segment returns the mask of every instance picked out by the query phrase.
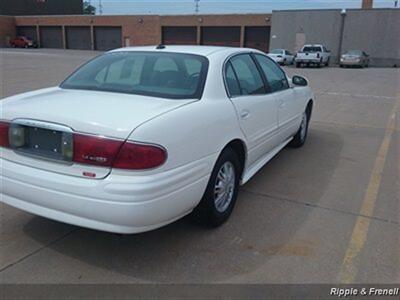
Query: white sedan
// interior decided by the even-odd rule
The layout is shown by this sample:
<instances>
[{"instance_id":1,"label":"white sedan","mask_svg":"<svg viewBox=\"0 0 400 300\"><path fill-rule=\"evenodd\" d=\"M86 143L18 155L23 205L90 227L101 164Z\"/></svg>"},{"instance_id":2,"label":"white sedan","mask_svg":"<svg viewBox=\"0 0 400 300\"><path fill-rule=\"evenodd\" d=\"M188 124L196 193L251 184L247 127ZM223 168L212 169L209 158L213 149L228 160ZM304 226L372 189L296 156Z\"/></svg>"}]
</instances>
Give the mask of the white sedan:
<instances>
[{"instance_id":1,"label":"white sedan","mask_svg":"<svg viewBox=\"0 0 400 300\"><path fill-rule=\"evenodd\" d=\"M305 142L313 105L313 95L305 78L295 75L291 80L277 64L261 52L253 49L197 46L161 46L155 47L125 48L111 51L88 62L58 86L9 97L1 101L0 141L1 201L28 212L63 222L94 229L119 233L135 233L155 229L191 213L194 219L211 226L221 225L230 215L236 200L239 185L244 184L277 153L287 145L300 148Z\"/></svg>"},{"instance_id":2,"label":"white sedan","mask_svg":"<svg viewBox=\"0 0 400 300\"><path fill-rule=\"evenodd\" d=\"M271 58L276 62L281 65L291 65L293 64L295 59L295 55L285 49L275 49L270 52L267 55Z\"/></svg>"}]
</instances>

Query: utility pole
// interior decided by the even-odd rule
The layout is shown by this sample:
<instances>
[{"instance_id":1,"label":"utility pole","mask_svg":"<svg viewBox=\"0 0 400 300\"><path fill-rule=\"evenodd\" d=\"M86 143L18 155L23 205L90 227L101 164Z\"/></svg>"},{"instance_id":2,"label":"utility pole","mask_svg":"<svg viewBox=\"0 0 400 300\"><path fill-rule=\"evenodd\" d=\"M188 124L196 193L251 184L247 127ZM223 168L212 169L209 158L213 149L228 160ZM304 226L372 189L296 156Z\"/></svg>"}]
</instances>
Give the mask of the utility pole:
<instances>
[{"instance_id":1,"label":"utility pole","mask_svg":"<svg viewBox=\"0 0 400 300\"><path fill-rule=\"evenodd\" d=\"M103 11L102 0L99 0L99 14L102 15Z\"/></svg>"},{"instance_id":2,"label":"utility pole","mask_svg":"<svg viewBox=\"0 0 400 300\"><path fill-rule=\"evenodd\" d=\"M345 25L346 9L342 9L340 13L341 17L340 33L338 47L338 52L337 63L340 64L340 59L343 51L343 47L344 29Z\"/></svg>"},{"instance_id":3,"label":"utility pole","mask_svg":"<svg viewBox=\"0 0 400 300\"><path fill-rule=\"evenodd\" d=\"M195 4L195 13L198 14L199 12L199 4L200 0L194 0Z\"/></svg>"}]
</instances>

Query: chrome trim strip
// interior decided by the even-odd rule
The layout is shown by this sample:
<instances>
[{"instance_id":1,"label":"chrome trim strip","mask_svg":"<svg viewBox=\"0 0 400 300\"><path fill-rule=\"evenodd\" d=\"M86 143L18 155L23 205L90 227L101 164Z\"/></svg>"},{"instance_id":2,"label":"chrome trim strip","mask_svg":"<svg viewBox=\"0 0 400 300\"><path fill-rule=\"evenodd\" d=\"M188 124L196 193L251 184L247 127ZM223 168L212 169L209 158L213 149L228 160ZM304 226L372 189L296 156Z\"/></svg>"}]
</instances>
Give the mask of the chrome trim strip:
<instances>
[{"instance_id":1,"label":"chrome trim strip","mask_svg":"<svg viewBox=\"0 0 400 300\"><path fill-rule=\"evenodd\" d=\"M31 127L35 127L45 129L71 133L73 132L72 128L69 127L61 124L36 120L34 119L29 119L19 118L11 121L11 124L15 124L27 126Z\"/></svg>"}]
</instances>

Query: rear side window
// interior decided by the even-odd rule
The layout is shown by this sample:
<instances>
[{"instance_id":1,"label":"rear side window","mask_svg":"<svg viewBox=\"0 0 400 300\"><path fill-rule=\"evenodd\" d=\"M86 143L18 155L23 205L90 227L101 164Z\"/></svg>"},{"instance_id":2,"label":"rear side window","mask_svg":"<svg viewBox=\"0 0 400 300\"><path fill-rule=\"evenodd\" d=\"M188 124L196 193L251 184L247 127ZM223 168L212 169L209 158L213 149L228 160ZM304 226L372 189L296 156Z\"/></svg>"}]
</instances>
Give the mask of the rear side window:
<instances>
[{"instance_id":1,"label":"rear side window","mask_svg":"<svg viewBox=\"0 0 400 300\"><path fill-rule=\"evenodd\" d=\"M283 90L288 89L289 87L286 76L282 69L274 62L270 59L265 56L256 53L255 57L261 68L267 80L269 86L271 90L271 92L275 92Z\"/></svg>"},{"instance_id":2,"label":"rear side window","mask_svg":"<svg viewBox=\"0 0 400 300\"><path fill-rule=\"evenodd\" d=\"M230 63L227 64L226 73L226 82L229 94L232 97L241 95L240 89L236 76Z\"/></svg>"},{"instance_id":3,"label":"rear side window","mask_svg":"<svg viewBox=\"0 0 400 300\"><path fill-rule=\"evenodd\" d=\"M266 92L264 84L261 75L258 70L253 60L250 55L246 54L241 54L234 57L230 59L230 63L237 77L239 87L242 95L252 95L265 94Z\"/></svg>"}]
</instances>

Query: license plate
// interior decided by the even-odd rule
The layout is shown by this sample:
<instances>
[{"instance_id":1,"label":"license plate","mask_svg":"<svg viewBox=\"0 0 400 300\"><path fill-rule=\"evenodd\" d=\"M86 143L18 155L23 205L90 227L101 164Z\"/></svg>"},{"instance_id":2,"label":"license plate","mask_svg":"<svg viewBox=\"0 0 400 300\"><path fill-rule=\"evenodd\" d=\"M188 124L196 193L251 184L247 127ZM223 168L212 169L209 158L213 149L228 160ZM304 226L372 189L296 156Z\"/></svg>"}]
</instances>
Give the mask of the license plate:
<instances>
[{"instance_id":1,"label":"license plate","mask_svg":"<svg viewBox=\"0 0 400 300\"><path fill-rule=\"evenodd\" d=\"M17 151L24 154L37 156L49 159L55 160L72 161L72 134L66 132L36 127L27 126L18 124L12 124L10 128L9 138L11 147Z\"/></svg>"}]
</instances>

